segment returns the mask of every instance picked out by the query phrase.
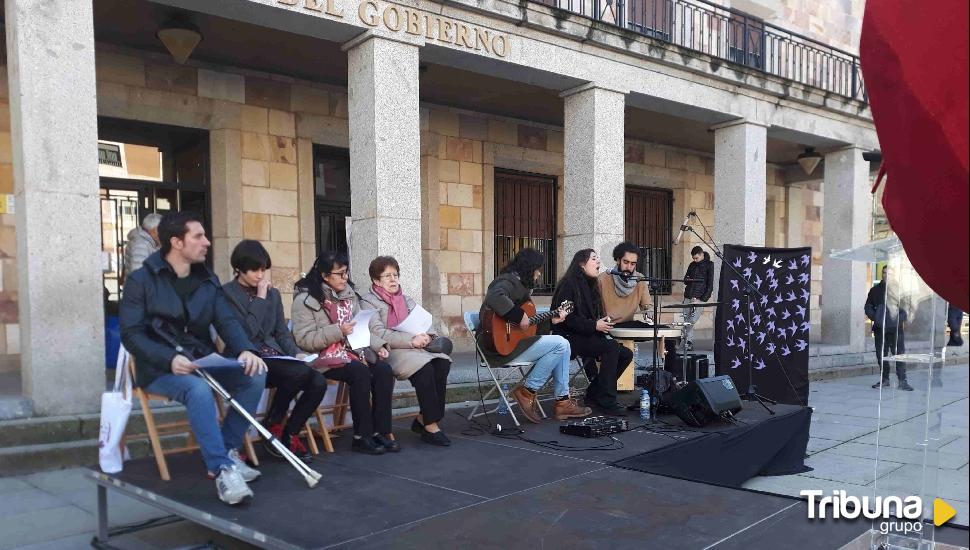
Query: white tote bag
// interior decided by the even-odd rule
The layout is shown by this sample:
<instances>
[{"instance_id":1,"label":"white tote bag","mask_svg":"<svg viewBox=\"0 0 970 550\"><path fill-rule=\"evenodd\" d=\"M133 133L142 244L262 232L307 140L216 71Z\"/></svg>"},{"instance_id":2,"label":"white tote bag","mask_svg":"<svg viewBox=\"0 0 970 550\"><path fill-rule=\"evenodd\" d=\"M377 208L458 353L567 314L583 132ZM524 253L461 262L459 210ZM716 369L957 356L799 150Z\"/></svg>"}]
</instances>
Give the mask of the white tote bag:
<instances>
[{"instance_id":1,"label":"white tote bag","mask_svg":"<svg viewBox=\"0 0 970 550\"><path fill-rule=\"evenodd\" d=\"M123 470L123 462L127 454L127 449L121 450L121 442L132 407L132 382L128 370L129 353L125 350L124 346L120 346L116 367L116 374L113 390L102 394L99 442L99 464L102 471L106 473L117 473Z\"/></svg>"}]
</instances>

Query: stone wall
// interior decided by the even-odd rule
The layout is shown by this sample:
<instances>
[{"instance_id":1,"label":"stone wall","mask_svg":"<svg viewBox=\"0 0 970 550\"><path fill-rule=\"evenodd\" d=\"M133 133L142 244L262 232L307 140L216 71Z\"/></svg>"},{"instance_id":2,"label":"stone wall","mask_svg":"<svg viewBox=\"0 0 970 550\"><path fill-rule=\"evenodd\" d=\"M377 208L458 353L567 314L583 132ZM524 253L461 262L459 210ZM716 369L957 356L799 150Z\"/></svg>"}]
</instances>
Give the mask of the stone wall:
<instances>
[{"instance_id":1,"label":"stone wall","mask_svg":"<svg viewBox=\"0 0 970 550\"><path fill-rule=\"evenodd\" d=\"M346 89L263 73L193 62L178 67L166 56L99 44L97 55L98 110L101 116L204 129L210 132L213 263L223 281L231 276L228 260L231 249L242 237L262 240L273 258L273 284L282 291L288 316L293 283L315 258L313 144L349 147ZM562 235L563 130L557 127L431 105L421 105L421 153L423 228L421 236L425 270L422 301L441 321L440 329L460 340L467 338L461 312L479 308L486 285L494 276L494 172L498 168L555 176L559 190L557 234ZM627 185L672 189L674 224L692 209L709 230L713 230L713 156L629 139L625 147L625 177ZM0 224L0 267L3 271L0 292L0 355L18 353L15 240L12 215L1 215ZM784 184L778 169L769 166L768 243L782 244L786 229ZM0 190L11 189L8 111L4 92L0 114ZM806 202L805 238L818 252L821 231L818 210L822 194L813 191L815 199ZM680 276L689 262L689 249L699 242L689 234L674 252L673 275ZM700 336L711 328L713 311L708 311L698 326ZM559 238L558 263L560 271L571 251L563 251ZM674 295L664 299L678 301L682 289L675 285Z\"/></svg>"},{"instance_id":2,"label":"stone wall","mask_svg":"<svg viewBox=\"0 0 970 550\"><path fill-rule=\"evenodd\" d=\"M801 0L718 0L714 3L746 12L782 28L808 37L833 47L857 54L865 5L865 0L823 0L812 2Z\"/></svg>"}]
</instances>

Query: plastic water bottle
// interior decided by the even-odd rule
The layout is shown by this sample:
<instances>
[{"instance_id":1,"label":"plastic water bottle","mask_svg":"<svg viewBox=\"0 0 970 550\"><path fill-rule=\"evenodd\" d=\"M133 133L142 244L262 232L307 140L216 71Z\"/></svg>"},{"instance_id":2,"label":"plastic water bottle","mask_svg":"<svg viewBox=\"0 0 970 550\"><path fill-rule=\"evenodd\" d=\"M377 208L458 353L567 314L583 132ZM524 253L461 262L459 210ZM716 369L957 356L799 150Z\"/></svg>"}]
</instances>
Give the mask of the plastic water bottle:
<instances>
[{"instance_id":1,"label":"plastic water bottle","mask_svg":"<svg viewBox=\"0 0 970 550\"><path fill-rule=\"evenodd\" d=\"M509 414L509 410L504 400L503 401L500 396L500 400L496 414L501 415L505 415ZM509 384L501 384L501 390L504 396L508 396L509 392Z\"/></svg>"},{"instance_id":2,"label":"plastic water bottle","mask_svg":"<svg viewBox=\"0 0 970 550\"><path fill-rule=\"evenodd\" d=\"M649 392L647 389L643 389L642 392L640 402L640 416L641 420L646 421L650 421L650 414L651 400Z\"/></svg>"}]
</instances>

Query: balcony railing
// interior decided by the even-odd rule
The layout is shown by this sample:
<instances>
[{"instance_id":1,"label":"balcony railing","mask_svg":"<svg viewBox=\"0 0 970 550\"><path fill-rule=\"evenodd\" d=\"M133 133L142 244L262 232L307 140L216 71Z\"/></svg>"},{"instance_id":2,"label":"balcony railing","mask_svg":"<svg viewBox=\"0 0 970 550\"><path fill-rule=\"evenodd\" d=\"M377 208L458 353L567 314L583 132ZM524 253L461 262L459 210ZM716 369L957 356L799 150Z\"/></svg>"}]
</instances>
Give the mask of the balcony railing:
<instances>
[{"instance_id":1,"label":"balcony railing","mask_svg":"<svg viewBox=\"0 0 970 550\"><path fill-rule=\"evenodd\" d=\"M532 0L539 3L627 29L652 38L704 53L734 63L830 92L866 102L867 98L857 56L762 21L742 12L721 7L703 0Z\"/></svg>"}]
</instances>

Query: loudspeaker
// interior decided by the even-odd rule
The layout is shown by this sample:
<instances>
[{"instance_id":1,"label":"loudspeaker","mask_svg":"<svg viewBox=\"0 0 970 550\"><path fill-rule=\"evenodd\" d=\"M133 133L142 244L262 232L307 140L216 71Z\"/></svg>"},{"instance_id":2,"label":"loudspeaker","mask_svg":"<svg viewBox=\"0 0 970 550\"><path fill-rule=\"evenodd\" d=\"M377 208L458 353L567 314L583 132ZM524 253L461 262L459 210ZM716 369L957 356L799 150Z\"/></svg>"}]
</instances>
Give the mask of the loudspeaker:
<instances>
[{"instance_id":1,"label":"loudspeaker","mask_svg":"<svg viewBox=\"0 0 970 550\"><path fill-rule=\"evenodd\" d=\"M677 416L690 426L702 427L721 418L723 414L728 413L734 414L740 411L742 406L738 392L733 382L729 376L724 375L692 381L685 387L671 393L668 398L668 404Z\"/></svg>"}]
</instances>

